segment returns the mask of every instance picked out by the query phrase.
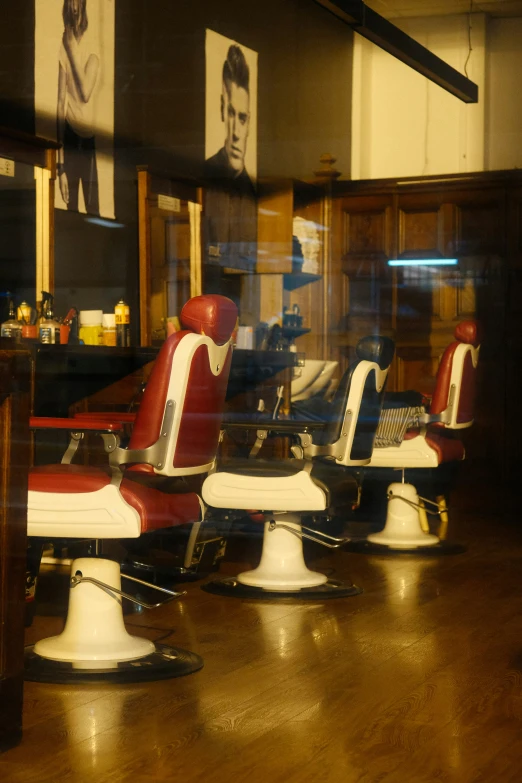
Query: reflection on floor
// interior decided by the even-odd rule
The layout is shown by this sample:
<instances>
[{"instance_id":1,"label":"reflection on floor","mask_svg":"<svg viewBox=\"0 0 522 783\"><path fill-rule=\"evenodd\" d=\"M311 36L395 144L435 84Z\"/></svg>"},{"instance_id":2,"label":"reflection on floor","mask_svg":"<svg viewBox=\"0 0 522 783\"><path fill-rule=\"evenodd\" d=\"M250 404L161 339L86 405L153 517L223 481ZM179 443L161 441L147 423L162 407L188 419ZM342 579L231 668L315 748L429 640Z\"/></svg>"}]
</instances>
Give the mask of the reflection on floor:
<instances>
[{"instance_id":1,"label":"reflection on floor","mask_svg":"<svg viewBox=\"0 0 522 783\"><path fill-rule=\"evenodd\" d=\"M341 552L325 555L310 548L313 565L360 584L366 590L360 597L300 604L291 600L258 602L221 598L202 592L198 583L187 584L187 597L164 608L127 616L129 631L199 652L205 658L204 670L185 678L148 684L103 687L26 684L24 743L0 757L0 780L5 783L151 783L155 781L231 781L303 783L330 782L403 783L519 781L522 755L522 534L513 520L467 512L463 503L452 517L452 536L469 545L466 554L435 559L408 556L372 557ZM241 539L233 545L222 572L233 574L256 559L261 542ZM28 634L29 643L59 630L63 620L58 616L38 616ZM52 588L61 591L59 579Z\"/></svg>"}]
</instances>

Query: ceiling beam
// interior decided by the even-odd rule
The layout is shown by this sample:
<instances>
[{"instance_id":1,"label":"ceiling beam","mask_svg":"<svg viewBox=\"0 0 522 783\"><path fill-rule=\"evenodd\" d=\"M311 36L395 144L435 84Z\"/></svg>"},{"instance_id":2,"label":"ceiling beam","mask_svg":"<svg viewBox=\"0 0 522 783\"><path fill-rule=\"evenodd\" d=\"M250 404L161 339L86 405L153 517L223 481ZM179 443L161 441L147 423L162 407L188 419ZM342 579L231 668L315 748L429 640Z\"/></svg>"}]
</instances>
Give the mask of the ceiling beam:
<instances>
[{"instance_id":1,"label":"ceiling beam","mask_svg":"<svg viewBox=\"0 0 522 783\"><path fill-rule=\"evenodd\" d=\"M314 0L347 24L356 32L397 58L461 100L467 103L478 103L478 86L466 77L383 17L365 5L364 0Z\"/></svg>"}]
</instances>

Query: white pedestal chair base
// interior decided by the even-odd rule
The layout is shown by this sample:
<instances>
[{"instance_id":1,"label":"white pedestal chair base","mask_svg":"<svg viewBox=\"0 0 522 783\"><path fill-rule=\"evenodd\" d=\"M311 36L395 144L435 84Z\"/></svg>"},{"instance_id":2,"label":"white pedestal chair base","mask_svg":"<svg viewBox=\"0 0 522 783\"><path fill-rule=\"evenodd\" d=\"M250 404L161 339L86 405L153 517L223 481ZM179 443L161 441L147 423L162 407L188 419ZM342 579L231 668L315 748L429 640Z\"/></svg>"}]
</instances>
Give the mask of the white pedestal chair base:
<instances>
[{"instance_id":1,"label":"white pedestal chair base","mask_svg":"<svg viewBox=\"0 0 522 783\"><path fill-rule=\"evenodd\" d=\"M129 682L174 677L189 673L202 667L203 660L193 653L163 645L156 645L150 640L128 634L125 628L122 609L122 598L114 591L121 591L120 569L117 562L96 558L80 558L72 562L68 614L63 632L59 635L41 640L26 650L25 679L52 682L82 682L105 681ZM104 587L89 581L93 579L108 586Z\"/></svg>"},{"instance_id":2,"label":"white pedestal chair base","mask_svg":"<svg viewBox=\"0 0 522 783\"><path fill-rule=\"evenodd\" d=\"M447 554L456 554L465 550L462 546L441 541L439 537L424 530L421 525L418 508L419 504L419 497L415 488L412 484L395 482L388 486L388 503L385 527L382 531L368 535L366 540L352 542L347 546L350 551L380 554L395 554L399 553L436 555Z\"/></svg>"},{"instance_id":3,"label":"white pedestal chair base","mask_svg":"<svg viewBox=\"0 0 522 783\"><path fill-rule=\"evenodd\" d=\"M214 580L202 586L205 591L222 595L235 595L239 597L281 598L286 597L311 598L322 597L342 597L359 594L363 591L354 585L328 579L326 575L309 569L305 564L303 550L302 531L299 514L286 514L271 515L271 521L265 522L261 560L257 568L241 573L236 577Z\"/></svg>"}]
</instances>

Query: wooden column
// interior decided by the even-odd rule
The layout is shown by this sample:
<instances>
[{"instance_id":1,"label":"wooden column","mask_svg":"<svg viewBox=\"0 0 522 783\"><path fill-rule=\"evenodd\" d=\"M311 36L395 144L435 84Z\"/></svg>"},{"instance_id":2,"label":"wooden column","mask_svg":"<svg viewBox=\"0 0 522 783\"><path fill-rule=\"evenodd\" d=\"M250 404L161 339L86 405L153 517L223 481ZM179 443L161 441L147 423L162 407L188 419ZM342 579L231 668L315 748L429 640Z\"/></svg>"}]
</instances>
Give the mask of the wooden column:
<instances>
[{"instance_id":1,"label":"wooden column","mask_svg":"<svg viewBox=\"0 0 522 783\"><path fill-rule=\"evenodd\" d=\"M27 480L30 451L29 440L29 406L30 354L23 350L12 350L11 340L0 340L0 753L20 742L22 731L23 665L27 518Z\"/></svg>"}]
</instances>

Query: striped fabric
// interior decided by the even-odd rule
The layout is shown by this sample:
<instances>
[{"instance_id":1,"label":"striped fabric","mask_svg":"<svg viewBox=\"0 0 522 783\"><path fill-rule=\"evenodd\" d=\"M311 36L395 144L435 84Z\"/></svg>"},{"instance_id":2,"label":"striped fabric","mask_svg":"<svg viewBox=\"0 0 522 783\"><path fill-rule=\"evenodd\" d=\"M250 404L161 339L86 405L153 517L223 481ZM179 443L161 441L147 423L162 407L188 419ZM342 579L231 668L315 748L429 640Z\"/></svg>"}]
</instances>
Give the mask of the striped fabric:
<instances>
[{"instance_id":1,"label":"striped fabric","mask_svg":"<svg viewBox=\"0 0 522 783\"><path fill-rule=\"evenodd\" d=\"M407 430L419 426L419 417L424 411L423 407L419 407L395 408L391 408L382 410L374 444L374 448L382 448L399 445L402 441Z\"/></svg>"}]
</instances>

